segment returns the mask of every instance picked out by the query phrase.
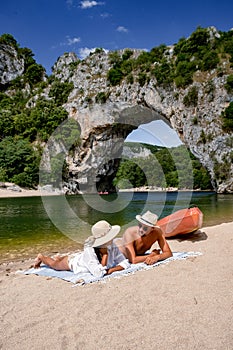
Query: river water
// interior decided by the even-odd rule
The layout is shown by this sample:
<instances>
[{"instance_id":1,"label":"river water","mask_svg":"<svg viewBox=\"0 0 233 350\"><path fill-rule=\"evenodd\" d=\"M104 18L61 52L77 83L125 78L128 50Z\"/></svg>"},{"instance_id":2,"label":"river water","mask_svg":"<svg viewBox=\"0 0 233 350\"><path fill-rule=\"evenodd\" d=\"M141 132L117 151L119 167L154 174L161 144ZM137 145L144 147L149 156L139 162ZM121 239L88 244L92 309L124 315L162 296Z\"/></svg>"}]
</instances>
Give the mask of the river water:
<instances>
[{"instance_id":1,"label":"river water","mask_svg":"<svg viewBox=\"0 0 233 350\"><path fill-rule=\"evenodd\" d=\"M1 198L0 201L0 262L15 260L33 257L39 252L50 254L57 252L66 252L75 249L81 248L85 238L89 236L91 227L96 221L104 219L108 221L112 224L119 224L122 228L120 236L126 227L136 224L135 216L149 210L156 213L161 218L177 210L193 206L198 206L202 211L204 215L204 219L203 226L210 226L226 222L233 221L233 195L219 194L211 192L122 192L118 194L108 195L89 195L38 197L12 198Z\"/></svg>"}]
</instances>

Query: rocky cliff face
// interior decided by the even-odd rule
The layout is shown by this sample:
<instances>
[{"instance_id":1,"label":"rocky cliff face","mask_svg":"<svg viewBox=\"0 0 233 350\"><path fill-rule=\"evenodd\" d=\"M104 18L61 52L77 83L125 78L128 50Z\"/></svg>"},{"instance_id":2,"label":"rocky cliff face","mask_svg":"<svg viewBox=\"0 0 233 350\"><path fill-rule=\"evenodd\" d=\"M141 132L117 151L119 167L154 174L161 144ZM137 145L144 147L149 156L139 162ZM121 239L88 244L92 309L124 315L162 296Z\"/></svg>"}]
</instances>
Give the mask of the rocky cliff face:
<instances>
[{"instance_id":1,"label":"rocky cliff face","mask_svg":"<svg viewBox=\"0 0 233 350\"><path fill-rule=\"evenodd\" d=\"M108 158L115 159L120 156L123 141L130 132L141 124L160 119L175 129L181 139L191 151L209 171L214 188L219 192L233 192L233 170L232 157L233 135L223 132L220 115L233 99L227 92L224 86L226 82L227 75L217 76L215 70L205 74L196 73L193 84L184 89L180 88L163 88L158 86L155 78L142 86L137 82L130 84L123 80L119 86L110 86L107 79L107 72L110 67L108 54L101 52L88 57L85 61L80 62L74 70L65 61L76 60L73 54L60 57L54 70L55 76L61 80L68 80L74 82L74 88L65 106L71 117L75 118L81 127L82 145L73 159L69 159L71 177L77 178L81 174L81 178L89 178L88 171L92 172L96 168L96 173L90 176L98 182L100 171L102 179L109 176L112 171L112 163L103 159L108 153ZM193 87L198 91L198 100L196 106L185 106L184 99ZM227 167L224 177L216 177L216 169L220 167ZM102 91L104 102L99 102L98 97ZM138 55L139 51L134 51L134 58Z\"/></svg>"},{"instance_id":2,"label":"rocky cliff face","mask_svg":"<svg viewBox=\"0 0 233 350\"><path fill-rule=\"evenodd\" d=\"M127 159L138 158L146 158L153 154L151 152L148 148L143 147L139 145L136 147L137 146L130 147L126 145L123 148L122 156Z\"/></svg>"},{"instance_id":3,"label":"rocky cliff face","mask_svg":"<svg viewBox=\"0 0 233 350\"><path fill-rule=\"evenodd\" d=\"M0 84L4 84L8 83L22 74L24 70L24 61L23 59L18 57L17 52L12 46L6 45L2 43L0 43Z\"/></svg>"},{"instance_id":4,"label":"rocky cliff face","mask_svg":"<svg viewBox=\"0 0 233 350\"><path fill-rule=\"evenodd\" d=\"M214 188L220 193L225 192L233 193L233 167L232 160L233 134L223 132L220 115L233 100L233 96L228 93L224 87L228 75L233 73L227 62L220 63L227 67L221 75L217 73L217 69L203 73L196 71L192 84L185 88L178 88L174 85L165 87L158 85L155 77L141 84L137 79L130 81L123 79L119 85L111 86L106 76L112 66L109 59L109 55L103 50L98 50L81 62L74 53L67 53L60 57L53 67L53 76L62 82L73 82L74 87L64 107L69 112L69 117L75 119L79 125L81 132L81 145L77 146L68 159L70 181L73 185L72 192L80 190L84 192L102 191L106 189L111 191L109 184L115 175L123 149L123 142L129 133L143 123L147 123L153 120L162 120L175 130L183 142L208 170L211 176ZM3 84L17 77L23 69L23 63L15 56L13 50L10 54L4 46L3 50L5 57L13 54L14 60L0 59L1 80ZM197 91L197 100L195 106L191 103L188 105L183 102L193 88ZM133 59L139 56L141 52L133 49ZM125 50L119 51L119 55L124 54ZM218 170L224 168L224 175ZM172 56L172 47L168 52Z\"/></svg>"}]
</instances>

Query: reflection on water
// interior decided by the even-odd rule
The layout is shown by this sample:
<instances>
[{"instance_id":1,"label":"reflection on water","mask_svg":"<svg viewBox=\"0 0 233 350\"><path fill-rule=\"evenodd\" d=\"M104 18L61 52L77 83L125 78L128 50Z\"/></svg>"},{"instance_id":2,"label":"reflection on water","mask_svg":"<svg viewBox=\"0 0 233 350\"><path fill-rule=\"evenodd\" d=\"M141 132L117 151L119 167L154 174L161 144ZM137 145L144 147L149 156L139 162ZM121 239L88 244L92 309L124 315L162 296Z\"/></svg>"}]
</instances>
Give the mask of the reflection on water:
<instances>
[{"instance_id":1,"label":"reflection on water","mask_svg":"<svg viewBox=\"0 0 233 350\"><path fill-rule=\"evenodd\" d=\"M188 207L190 205L196 205L201 209L204 215L204 226L210 226L225 222L233 221L233 195L218 195L212 192L158 192L144 193L140 192L130 193L123 192L118 194L102 196L96 195L89 195L84 197L80 195L67 197L63 196L54 196L43 198L43 201L40 197L24 198L4 198L0 199L0 215L1 219L0 232L0 262L17 258L33 256L40 251L49 253L57 251L64 251L81 248L85 238L90 235L90 228L96 221L104 219L108 221L112 224L118 224L122 226L121 235L125 228L136 223L135 216L147 210L157 213L161 218L177 210Z\"/></svg>"}]
</instances>

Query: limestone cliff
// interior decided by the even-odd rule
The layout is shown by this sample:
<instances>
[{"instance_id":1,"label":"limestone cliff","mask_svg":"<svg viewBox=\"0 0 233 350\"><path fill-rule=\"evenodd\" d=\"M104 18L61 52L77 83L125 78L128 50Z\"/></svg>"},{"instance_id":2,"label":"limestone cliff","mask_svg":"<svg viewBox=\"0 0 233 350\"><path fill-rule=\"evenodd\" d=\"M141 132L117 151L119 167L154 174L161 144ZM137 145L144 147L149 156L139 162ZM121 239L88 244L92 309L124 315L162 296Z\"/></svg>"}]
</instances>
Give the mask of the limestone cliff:
<instances>
[{"instance_id":1,"label":"limestone cliff","mask_svg":"<svg viewBox=\"0 0 233 350\"><path fill-rule=\"evenodd\" d=\"M17 50L13 47L0 42L0 84L6 84L8 83L22 74L24 70L24 62L23 58L18 57Z\"/></svg>"},{"instance_id":2,"label":"limestone cliff","mask_svg":"<svg viewBox=\"0 0 233 350\"><path fill-rule=\"evenodd\" d=\"M155 60L147 67L147 62L143 62L143 72L140 71L142 66L134 68L129 74L127 72L129 65L133 65L143 52L138 50L131 50L130 59L126 58L129 53L128 49L118 51L114 63L111 54L101 49L97 49L95 53L91 54L81 62L74 53L67 53L60 57L54 65L52 77L62 82L72 82L74 87L69 96L67 103L63 105L70 117L76 120L81 130L81 144L75 147L67 158L69 169L69 182L73 184L72 190L73 194L79 190L88 192L108 190L115 191L109 185L114 177L121 157L124 141L129 133L143 123L161 119L177 132L183 142L208 170L211 176L213 185L218 193L226 192L233 193L233 168L232 159L233 133L223 131L221 114L233 100L233 94L225 89L228 76L233 73L232 67L229 61L229 55L219 55L220 59L216 68L203 71L197 68L193 74L192 82L183 86L171 82L164 84L160 82L158 75L150 74L150 70L154 70L163 65ZM7 83L19 75L23 68L23 62L11 51L14 58L12 62L0 56L0 69L2 71L1 84ZM109 77L110 69L118 77L119 70L112 68L117 67L116 60L121 60L124 64L122 71L127 73L116 83L111 83ZM163 48L163 54L167 63L174 61L177 54L174 51L174 47ZM212 27L209 31L209 40L213 40L220 34ZM49 84L41 94L49 99ZM1 47L4 57L9 57L8 48Z\"/></svg>"},{"instance_id":3,"label":"limestone cliff","mask_svg":"<svg viewBox=\"0 0 233 350\"><path fill-rule=\"evenodd\" d=\"M61 56L55 66L53 74L62 81L68 79L74 83L74 88L65 107L68 111L70 116L76 119L80 125L82 133L82 142L81 149L77 150L73 159L69 160L71 176L75 178L81 175L82 178L88 178L88 171L96 173L91 175L98 181L100 171L102 178L108 177L112 170L112 162L108 163L110 159L104 160L104 154L113 159L119 157L122 147L122 142L130 131L136 128L141 124L160 119L164 121L174 128L183 142L208 170L211 176L214 188L219 192L233 192L233 172L232 155L233 135L222 130L221 114L233 99L233 96L226 91L225 86L227 77L232 70L226 60L220 63L224 67L229 67L220 75L216 74L219 67L208 72L204 73L197 71L194 76L194 82L185 88L178 88L174 85L166 87L158 86L156 78L151 77L149 81L142 86L135 80L130 85L124 78L118 86L110 86L107 77L107 73L111 66L109 62L109 55L102 51L91 55L83 61L78 63L74 70L66 61L70 55ZM195 105L185 105L184 99L194 87L197 92L197 101ZM220 167L225 167L227 175L216 177L216 170ZM133 51L133 59L139 55L139 51ZM104 99L99 101L100 93ZM119 123L119 127L112 128Z\"/></svg>"}]
</instances>

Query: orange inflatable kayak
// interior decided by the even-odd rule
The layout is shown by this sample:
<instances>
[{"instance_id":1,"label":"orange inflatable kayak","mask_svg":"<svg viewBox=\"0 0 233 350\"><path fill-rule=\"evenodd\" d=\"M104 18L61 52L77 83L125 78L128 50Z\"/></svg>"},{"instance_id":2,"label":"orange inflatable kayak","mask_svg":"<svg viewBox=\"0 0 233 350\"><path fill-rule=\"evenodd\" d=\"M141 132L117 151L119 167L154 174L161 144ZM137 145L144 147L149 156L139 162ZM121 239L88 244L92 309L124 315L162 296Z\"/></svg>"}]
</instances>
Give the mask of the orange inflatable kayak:
<instances>
[{"instance_id":1,"label":"orange inflatable kayak","mask_svg":"<svg viewBox=\"0 0 233 350\"><path fill-rule=\"evenodd\" d=\"M194 207L192 208L179 210L170 215L158 220L156 225L160 227L164 233L166 238L167 237L173 237L173 236L185 234L193 232L201 228L202 227L203 219L203 214L201 211L198 207Z\"/></svg>"}]
</instances>

